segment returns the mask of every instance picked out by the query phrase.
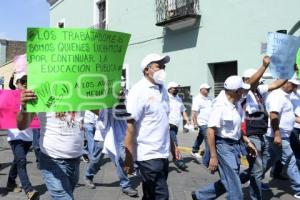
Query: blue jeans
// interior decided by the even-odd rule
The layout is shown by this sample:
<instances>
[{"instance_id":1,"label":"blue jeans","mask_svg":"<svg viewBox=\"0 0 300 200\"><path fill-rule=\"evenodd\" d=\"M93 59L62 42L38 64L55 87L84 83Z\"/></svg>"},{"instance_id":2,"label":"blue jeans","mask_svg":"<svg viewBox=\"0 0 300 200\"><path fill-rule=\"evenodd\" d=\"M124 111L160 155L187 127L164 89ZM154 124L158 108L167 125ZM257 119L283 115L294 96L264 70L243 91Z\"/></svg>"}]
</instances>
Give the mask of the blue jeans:
<instances>
[{"instance_id":1,"label":"blue jeans","mask_svg":"<svg viewBox=\"0 0 300 200\"><path fill-rule=\"evenodd\" d=\"M32 142L25 141L21 140L13 140L9 142L13 153L14 159L10 169L8 178L7 185L15 185L16 183L15 179L19 176L20 181L22 185L22 187L26 193L33 190L33 188L31 184L27 173L27 169L26 167L27 161L26 156L31 146Z\"/></svg>"},{"instance_id":2,"label":"blue jeans","mask_svg":"<svg viewBox=\"0 0 300 200\"><path fill-rule=\"evenodd\" d=\"M94 136L96 128L95 129L95 124L89 123L85 123L83 127L84 129L86 140L87 142L85 146L84 147L84 151L83 149L84 154L85 154L89 155L89 159L90 159L90 155L94 154L93 153L94 145Z\"/></svg>"},{"instance_id":3,"label":"blue jeans","mask_svg":"<svg viewBox=\"0 0 300 200\"><path fill-rule=\"evenodd\" d=\"M198 152L203 141L204 139L205 143L205 148L204 155L202 159L203 159L202 161L205 166L208 167L210 158L209 145L208 147L207 136L207 126L205 125L201 126L199 126L199 132L197 137L192 148L192 152L195 153L197 153Z\"/></svg>"},{"instance_id":4,"label":"blue jeans","mask_svg":"<svg viewBox=\"0 0 300 200\"><path fill-rule=\"evenodd\" d=\"M40 129L32 129L33 135L33 139L32 144L33 148L36 158L36 162L39 162L40 144L39 146L40 133Z\"/></svg>"},{"instance_id":5,"label":"blue jeans","mask_svg":"<svg viewBox=\"0 0 300 200\"><path fill-rule=\"evenodd\" d=\"M234 200L238 200L243 199L242 187L239 176L240 164L240 157L241 151L239 142L234 141L225 139L216 138L216 147L218 160L219 164L218 165L218 169L220 177L220 180L203 188L201 188L195 192L197 199L201 200L210 199L215 199L221 195L226 191L228 194L227 199Z\"/></svg>"},{"instance_id":6,"label":"blue jeans","mask_svg":"<svg viewBox=\"0 0 300 200\"><path fill-rule=\"evenodd\" d=\"M142 200L167 200L169 199L169 195L167 182L168 174L168 168L169 164L168 159L158 158L159 159L154 159L143 161L137 161L136 164L138 165L139 169L140 176L142 180L143 196Z\"/></svg>"},{"instance_id":7,"label":"blue jeans","mask_svg":"<svg viewBox=\"0 0 300 200\"><path fill-rule=\"evenodd\" d=\"M291 147L297 160L300 160L300 142L299 138L300 130L299 128L294 128L290 136L290 141Z\"/></svg>"},{"instance_id":8,"label":"blue jeans","mask_svg":"<svg viewBox=\"0 0 300 200\"><path fill-rule=\"evenodd\" d=\"M100 169L101 163L102 158L103 160L104 154L102 154L103 145L103 141L94 141L93 148L94 148L92 154L90 154L89 159L90 159L88 164L86 165L85 176L87 178L91 180L93 180L94 177Z\"/></svg>"},{"instance_id":9,"label":"blue jeans","mask_svg":"<svg viewBox=\"0 0 300 200\"><path fill-rule=\"evenodd\" d=\"M252 136L248 136L249 140L255 145L257 152L258 153L256 157L252 157L248 155L247 158L249 164L249 168L243 171L240 175L241 183L244 183L250 180L249 193L250 191L250 199L262 199L262 180L264 176L264 166L269 157L268 145L269 144L265 142L265 136L261 135L250 135Z\"/></svg>"},{"instance_id":10,"label":"blue jeans","mask_svg":"<svg viewBox=\"0 0 300 200\"><path fill-rule=\"evenodd\" d=\"M50 195L53 200L74 200L73 192L78 182L79 176L80 158L64 159L55 159L50 157L44 153L40 152L40 167L42 176Z\"/></svg>"},{"instance_id":11,"label":"blue jeans","mask_svg":"<svg viewBox=\"0 0 300 200\"><path fill-rule=\"evenodd\" d=\"M279 160L280 160L283 165L287 168L287 174L291 183L291 185L296 194L300 193L300 175L299 170L296 163L296 159L293 152L291 147L289 138L282 138L282 145L280 146L273 144L274 138L272 137L266 137L269 143L269 151L271 156L270 157L267 162L265 170L267 170L275 163Z\"/></svg>"},{"instance_id":12,"label":"blue jeans","mask_svg":"<svg viewBox=\"0 0 300 200\"><path fill-rule=\"evenodd\" d=\"M125 152L125 148L123 143L118 146L120 149L120 153L119 157L117 157L111 154L109 155L112 161L113 160L114 160L118 176L120 181L120 187L121 185L122 189L125 189L132 186L126 172L124 170Z\"/></svg>"},{"instance_id":13,"label":"blue jeans","mask_svg":"<svg viewBox=\"0 0 300 200\"><path fill-rule=\"evenodd\" d=\"M177 135L178 131L178 127L172 124L168 125L170 126L170 135L171 139L175 144L177 147L178 145Z\"/></svg>"},{"instance_id":14,"label":"blue jeans","mask_svg":"<svg viewBox=\"0 0 300 200\"><path fill-rule=\"evenodd\" d=\"M89 179L89 180L93 180L94 176L98 173L102 164L102 160L104 156L102 153L103 146L103 142L95 141L94 146L94 151L90 159L90 162L87 164L85 172L85 177ZM119 178L120 182L120 186L124 189L131 187L131 184L126 172L124 170L125 150L124 146L125 145L121 144L117 146L120 148L120 155L117 157L111 154L109 154L110 159L115 163L117 174Z\"/></svg>"}]
</instances>

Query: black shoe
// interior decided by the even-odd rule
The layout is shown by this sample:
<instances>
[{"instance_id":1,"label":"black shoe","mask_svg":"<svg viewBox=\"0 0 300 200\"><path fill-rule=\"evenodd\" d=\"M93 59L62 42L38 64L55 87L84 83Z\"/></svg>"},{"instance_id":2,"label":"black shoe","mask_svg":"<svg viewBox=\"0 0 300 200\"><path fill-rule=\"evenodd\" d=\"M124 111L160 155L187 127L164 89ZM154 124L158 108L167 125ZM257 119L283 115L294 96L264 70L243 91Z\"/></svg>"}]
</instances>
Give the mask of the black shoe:
<instances>
[{"instance_id":1,"label":"black shoe","mask_svg":"<svg viewBox=\"0 0 300 200\"><path fill-rule=\"evenodd\" d=\"M288 177L284 176L281 174L271 174L271 176L273 179L284 180L288 180Z\"/></svg>"},{"instance_id":2,"label":"black shoe","mask_svg":"<svg viewBox=\"0 0 300 200\"><path fill-rule=\"evenodd\" d=\"M187 168L187 167L184 162L183 160L176 160L174 159L173 161L174 163L179 169L184 170Z\"/></svg>"},{"instance_id":3,"label":"black shoe","mask_svg":"<svg viewBox=\"0 0 300 200\"><path fill-rule=\"evenodd\" d=\"M196 196L195 191L192 191L191 194L193 200L198 200Z\"/></svg>"},{"instance_id":4,"label":"black shoe","mask_svg":"<svg viewBox=\"0 0 300 200\"><path fill-rule=\"evenodd\" d=\"M137 190L130 187L124 189L122 189L122 192L127 195L131 197L137 197L138 195L138 191Z\"/></svg>"},{"instance_id":5,"label":"black shoe","mask_svg":"<svg viewBox=\"0 0 300 200\"><path fill-rule=\"evenodd\" d=\"M12 192L16 192L17 193L22 192L22 189L18 184L14 183L12 184L8 183L6 187L7 191Z\"/></svg>"}]
</instances>

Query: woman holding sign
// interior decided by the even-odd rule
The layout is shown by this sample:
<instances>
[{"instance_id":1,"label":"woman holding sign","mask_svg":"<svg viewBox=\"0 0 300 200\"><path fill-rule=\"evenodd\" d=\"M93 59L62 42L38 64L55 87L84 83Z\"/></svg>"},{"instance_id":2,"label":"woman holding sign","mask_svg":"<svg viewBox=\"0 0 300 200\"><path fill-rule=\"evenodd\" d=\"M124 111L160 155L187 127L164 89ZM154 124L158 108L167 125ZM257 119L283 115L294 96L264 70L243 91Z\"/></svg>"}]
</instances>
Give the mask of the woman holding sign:
<instances>
[{"instance_id":1,"label":"woman holding sign","mask_svg":"<svg viewBox=\"0 0 300 200\"><path fill-rule=\"evenodd\" d=\"M33 188L29 179L26 166L27 162L26 156L32 144L33 136L33 130L30 128L22 130L16 129L8 129L8 135L7 139L10 145L13 152L14 159L10 169L6 187L8 191L21 192L22 190L16 183L16 179L18 175L20 180L22 187L26 194L29 200L34 200L39 199L39 193L35 190ZM24 90L27 84L27 76L25 75L17 79L17 89Z\"/></svg>"}]
</instances>

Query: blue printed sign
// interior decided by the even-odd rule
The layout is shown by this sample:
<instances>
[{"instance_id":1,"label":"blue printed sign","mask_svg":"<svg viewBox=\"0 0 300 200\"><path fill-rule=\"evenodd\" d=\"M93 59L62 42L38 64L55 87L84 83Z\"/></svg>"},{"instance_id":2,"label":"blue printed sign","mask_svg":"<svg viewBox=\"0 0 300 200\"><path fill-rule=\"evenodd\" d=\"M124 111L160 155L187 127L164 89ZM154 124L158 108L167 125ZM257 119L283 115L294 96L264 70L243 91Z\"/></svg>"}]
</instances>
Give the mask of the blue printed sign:
<instances>
[{"instance_id":1,"label":"blue printed sign","mask_svg":"<svg viewBox=\"0 0 300 200\"><path fill-rule=\"evenodd\" d=\"M298 49L300 46L300 38L293 36L280 33L268 33L267 54L270 56L271 60L269 68L273 78L280 79L290 79L294 74L294 66Z\"/></svg>"}]
</instances>

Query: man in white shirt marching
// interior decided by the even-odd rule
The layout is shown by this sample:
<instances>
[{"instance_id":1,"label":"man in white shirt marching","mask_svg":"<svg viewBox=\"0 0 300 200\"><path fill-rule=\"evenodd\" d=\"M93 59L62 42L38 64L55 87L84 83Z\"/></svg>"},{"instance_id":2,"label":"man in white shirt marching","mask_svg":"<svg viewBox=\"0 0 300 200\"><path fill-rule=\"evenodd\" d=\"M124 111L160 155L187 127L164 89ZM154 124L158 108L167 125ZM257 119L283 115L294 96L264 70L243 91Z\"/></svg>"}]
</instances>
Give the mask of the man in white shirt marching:
<instances>
[{"instance_id":1,"label":"man in white shirt marching","mask_svg":"<svg viewBox=\"0 0 300 200\"><path fill-rule=\"evenodd\" d=\"M181 99L178 95L178 89L179 85L175 82L171 82L169 83L168 84L168 90L170 106L169 121L170 130L171 142L174 142L176 147L178 146L177 135L178 131L178 127L179 127L182 120L182 116L187 124L190 125L188 116L186 112L185 113L186 109ZM185 170L187 167L182 159L176 159L176 155L175 150L179 151L177 148L176 149L172 149L172 153L173 159L174 162L177 167L183 170Z\"/></svg>"},{"instance_id":2,"label":"man in white shirt marching","mask_svg":"<svg viewBox=\"0 0 300 200\"><path fill-rule=\"evenodd\" d=\"M214 101L211 114L209 118L207 136L211 155L210 157L209 168L213 174L217 169L220 176L220 180L214 183L199 189L199 190L192 192L192 196L193 200L215 199L222 194L225 188L228 195L226 199L235 200L239 200L243 199L242 187L239 176L240 163L241 147L240 148L241 133L240 129L242 120L242 111L241 107L238 103L245 91L246 90L250 89L250 85L243 83L242 78L238 76L230 76L225 80L224 89ZM255 147L251 143L248 147L252 155L255 155Z\"/></svg>"},{"instance_id":3,"label":"man in white shirt marching","mask_svg":"<svg viewBox=\"0 0 300 200\"><path fill-rule=\"evenodd\" d=\"M168 172L168 159L170 151L170 145L169 122L168 116L169 112L169 100L167 91L163 84L166 75L165 72L165 64L169 62L170 58L168 56L156 54L148 54L143 60L141 65L144 76L141 80L134 85L129 92L127 100L127 111L131 114L131 118L128 123L127 133L125 139L126 156L125 167L128 173L132 173L133 169L133 160L135 160L139 168L143 187L143 200L154 200L156 199L165 200L169 199L169 195L167 182Z\"/></svg>"},{"instance_id":4,"label":"man in white shirt marching","mask_svg":"<svg viewBox=\"0 0 300 200\"><path fill-rule=\"evenodd\" d=\"M270 145L269 150L271 153L271 157L268 159L266 169L264 170L268 170L276 161L280 160L283 165L287 166L287 174L291 183L292 187L295 192L294 197L300 200L300 175L299 170L296 164L296 160L293 152L291 148L289 138L294 126L295 119L295 115L294 111L293 106L290 99L290 95L293 91L299 85L299 81L295 79L290 79L279 89L275 90L267 97L266 106L270 116L270 120L268 130L266 135Z\"/></svg>"},{"instance_id":5,"label":"man in white shirt marching","mask_svg":"<svg viewBox=\"0 0 300 200\"><path fill-rule=\"evenodd\" d=\"M52 112L46 112L42 113L36 113L39 119L41 131L40 132L40 168L44 183L46 184L49 194L53 200L70 199L74 199L73 191L79 180L79 173L80 159L83 149L83 122L84 112L62 112L58 113ZM37 98L35 94L32 90L26 90L21 94L22 111L18 113L17 120L18 129L23 130L27 128L35 115L35 113L30 113L26 112L26 102L33 101Z\"/></svg>"},{"instance_id":6,"label":"man in white shirt marching","mask_svg":"<svg viewBox=\"0 0 300 200\"><path fill-rule=\"evenodd\" d=\"M296 118L293 130L290 136L290 141L291 147L293 151L296 158L298 167L300 166L300 141L299 137L300 133L300 94L296 87L293 93L291 93L290 97L294 110L294 111Z\"/></svg>"},{"instance_id":7,"label":"man in white shirt marching","mask_svg":"<svg viewBox=\"0 0 300 200\"><path fill-rule=\"evenodd\" d=\"M203 159L203 163L207 166L208 166L209 158L209 149L208 147L206 134L208 121L211 110L212 101L210 97L208 97L209 91L210 91L210 87L208 84L204 83L200 85L200 93L193 99L192 108L192 117L193 123L195 128L199 129L198 135L196 139L192 148L192 153L191 155L197 158L201 157L199 153L200 146L202 143L204 139L205 141L205 153Z\"/></svg>"}]
</instances>

